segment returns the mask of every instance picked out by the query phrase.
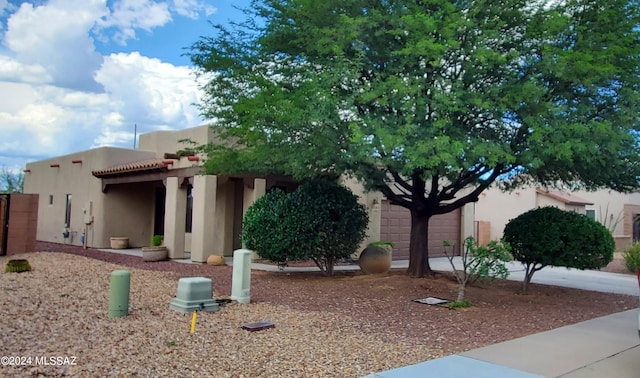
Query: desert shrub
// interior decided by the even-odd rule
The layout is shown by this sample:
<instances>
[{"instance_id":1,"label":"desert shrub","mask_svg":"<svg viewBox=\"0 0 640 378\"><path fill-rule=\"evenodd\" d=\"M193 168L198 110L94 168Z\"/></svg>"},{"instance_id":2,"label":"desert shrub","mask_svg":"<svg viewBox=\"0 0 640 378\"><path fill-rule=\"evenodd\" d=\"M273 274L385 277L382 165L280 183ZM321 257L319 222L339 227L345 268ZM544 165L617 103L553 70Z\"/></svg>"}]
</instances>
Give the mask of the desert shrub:
<instances>
[{"instance_id":1,"label":"desert shrub","mask_svg":"<svg viewBox=\"0 0 640 378\"><path fill-rule=\"evenodd\" d=\"M510 247L506 242L491 241L487 246L479 246L473 237L467 237L464 241L461 257L462 269L458 274L453 260L455 255L446 249L451 245L446 240L444 243L444 251L454 271L454 276L458 283L458 295L455 303L460 303L467 302L465 298L465 290L467 285L471 284L476 280L494 280L498 278L504 279L508 277L509 273L505 263L513 259L510 253Z\"/></svg>"},{"instance_id":2,"label":"desert shrub","mask_svg":"<svg viewBox=\"0 0 640 378\"><path fill-rule=\"evenodd\" d=\"M325 274L332 275L335 263L340 259L350 257L356 250L363 239L368 222L368 215L363 206L358 203L356 196L347 189L334 182L326 180L312 180L300 185L296 191L287 195L279 191L272 192L262 197L250 207L244 219L242 237L247 248L255 250L261 257L284 265L289 261L312 259Z\"/></svg>"},{"instance_id":3,"label":"desert shrub","mask_svg":"<svg viewBox=\"0 0 640 378\"><path fill-rule=\"evenodd\" d=\"M640 241L627 248L623 253L623 257L626 268L631 272L636 273L640 267Z\"/></svg>"},{"instance_id":4,"label":"desert shrub","mask_svg":"<svg viewBox=\"0 0 640 378\"><path fill-rule=\"evenodd\" d=\"M527 292L528 286L534 273L547 266L561 266L580 269L596 269L606 266L613 258L615 243L611 233L600 223L576 212L566 211L553 207L543 207L526 212L508 222L504 231L504 238L510 245L514 259L521 262L525 265L525 278L523 284L523 292Z\"/></svg>"}]
</instances>

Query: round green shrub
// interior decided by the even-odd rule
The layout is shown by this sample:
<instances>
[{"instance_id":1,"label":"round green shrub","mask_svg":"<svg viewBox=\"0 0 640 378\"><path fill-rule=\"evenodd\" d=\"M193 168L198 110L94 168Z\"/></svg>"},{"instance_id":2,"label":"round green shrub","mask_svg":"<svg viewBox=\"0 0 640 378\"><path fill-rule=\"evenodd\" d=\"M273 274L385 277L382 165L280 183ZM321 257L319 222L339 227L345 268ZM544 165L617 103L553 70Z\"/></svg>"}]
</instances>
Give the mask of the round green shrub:
<instances>
[{"instance_id":1,"label":"round green shrub","mask_svg":"<svg viewBox=\"0 0 640 378\"><path fill-rule=\"evenodd\" d=\"M636 242L631 246L624 251L623 254L624 263L626 267L630 272L635 273L640 269L640 242Z\"/></svg>"},{"instance_id":2,"label":"round green shrub","mask_svg":"<svg viewBox=\"0 0 640 378\"><path fill-rule=\"evenodd\" d=\"M531 210L510 221L506 226L504 232L504 238L512 246L512 253L515 259L524 263L536 263L544 265L561 266L582 269L596 269L606 266L613 258L615 243L611 234L604 226L582 214L570 211L566 211L553 207L544 207Z\"/></svg>"},{"instance_id":3,"label":"round green shrub","mask_svg":"<svg viewBox=\"0 0 640 378\"><path fill-rule=\"evenodd\" d=\"M597 269L605 266L612 261L615 243L611 233L600 223L584 215L570 211L566 211L553 207L543 207L526 212L508 222L504 231L504 238L511 246L514 259L521 262L525 265L526 271L524 292L534 272L546 266L560 266L581 269Z\"/></svg>"},{"instance_id":4,"label":"round green shrub","mask_svg":"<svg viewBox=\"0 0 640 378\"><path fill-rule=\"evenodd\" d=\"M296 235L288 226L286 219L290 216L291 210L288 198L284 191L277 189L267 193L255 201L248 209L244 217L241 236L245 247L256 252L262 258L284 265L289 261L305 260L309 258L307 252L300 249L295 248Z\"/></svg>"},{"instance_id":5,"label":"round green shrub","mask_svg":"<svg viewBox=\"0 0 640 378\"><path fill-rule=\"evenodd\" d=\"M273 191L257 200L248 210L243 222L242 237L246 247L255 251L263 258L283 264L289 261L312 259L326 274L333 274L333 267L337 260L350 257L356 250L363 239L368 222L368 214L362 205L358 203L357 197L346 188L332 181L319 179L306 182L299 186L297 190L288 195L280 191Z\"/></svg>"}]
</instances>

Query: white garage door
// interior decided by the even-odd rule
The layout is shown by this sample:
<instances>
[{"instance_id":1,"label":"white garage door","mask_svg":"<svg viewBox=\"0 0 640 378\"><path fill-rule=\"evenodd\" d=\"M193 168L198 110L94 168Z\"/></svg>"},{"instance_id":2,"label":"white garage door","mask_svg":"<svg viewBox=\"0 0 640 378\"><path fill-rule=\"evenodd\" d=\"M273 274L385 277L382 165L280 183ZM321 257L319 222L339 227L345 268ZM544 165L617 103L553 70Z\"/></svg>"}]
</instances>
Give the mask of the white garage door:
<instances>
[{"instance_id":1,"label":"white garage door","mask_svg":"<svg viewBox=\"0 0 640 378\"><path fill-rule=\"evenodd\" d=\"M391 205L388 200L383 200L381 207L381 240L394 242L393 259L409 259L409 249L411 225L411 219L409 210L399 206ZM461 209L449 213L432 217L429 223L429 257L436 257L444 256L443 249L443 241L446 240L455 245L456 254L459 250L461 230Z\"/></svg>"}]
</instances>

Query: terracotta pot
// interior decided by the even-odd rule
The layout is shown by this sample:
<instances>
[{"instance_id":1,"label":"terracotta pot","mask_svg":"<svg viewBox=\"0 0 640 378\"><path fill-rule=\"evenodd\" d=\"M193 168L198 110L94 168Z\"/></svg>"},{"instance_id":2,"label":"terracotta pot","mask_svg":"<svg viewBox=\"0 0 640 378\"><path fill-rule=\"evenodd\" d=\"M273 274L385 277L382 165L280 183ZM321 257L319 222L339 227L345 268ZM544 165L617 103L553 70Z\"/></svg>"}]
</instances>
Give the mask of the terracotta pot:
<instances>
[{"instance_id":1,"label":"terracotta pot","mask_svg":"<svg viewBox=\"0 0 640 378\"><path fill-rule=\"evenodd\" d=\"M388 245L382 245L378 246L374 245L369 245L361 253L358 261L360 268L364 273L368 274L385 273L390 269L392 261L392 248Z\"/></svg>"},{"instance_id":2,"label":"terracotta pot","mask_svg":"<svg viewBox=\"0 0 640 378\"><path fill-rule=\"evenodd\" d=\"M166 260L168 256L168 252L165 246L154 246L150 247L142 247L142 257L143 261L149 262L160 261Z\"/></svg>"},{"instance_id":3,"label":"terracotta pot","mask_svg":"<svg viewBox=\"0 0 640 378\"><path fill-rule=\"evenodd\" d=\"M111 249L127 249L129 240L128 237L111 237L110 240L110 245Z\"/></svg>"}]
</instances>

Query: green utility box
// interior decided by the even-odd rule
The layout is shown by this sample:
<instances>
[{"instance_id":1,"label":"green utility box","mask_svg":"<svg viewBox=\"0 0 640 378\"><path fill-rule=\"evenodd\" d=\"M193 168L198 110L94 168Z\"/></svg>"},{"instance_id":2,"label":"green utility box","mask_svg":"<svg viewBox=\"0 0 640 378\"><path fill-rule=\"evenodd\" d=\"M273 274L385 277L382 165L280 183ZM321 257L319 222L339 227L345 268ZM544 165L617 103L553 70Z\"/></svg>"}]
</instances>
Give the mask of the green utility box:
<instances>
[{"instance_id":1,"label":"green utility box","mask_svg":"<svg viewBox=\"0 0 640 378\"><path fill-rule=\"evenodd\" d=\"M191 313L195 311L200 311L215 312L219 310L219 304L213 298L212 280L204 277L191 277L187 278L181 278L178 283L177 294L170 304L170 309L183 313Z\"/></svg>"}]
</instances>

